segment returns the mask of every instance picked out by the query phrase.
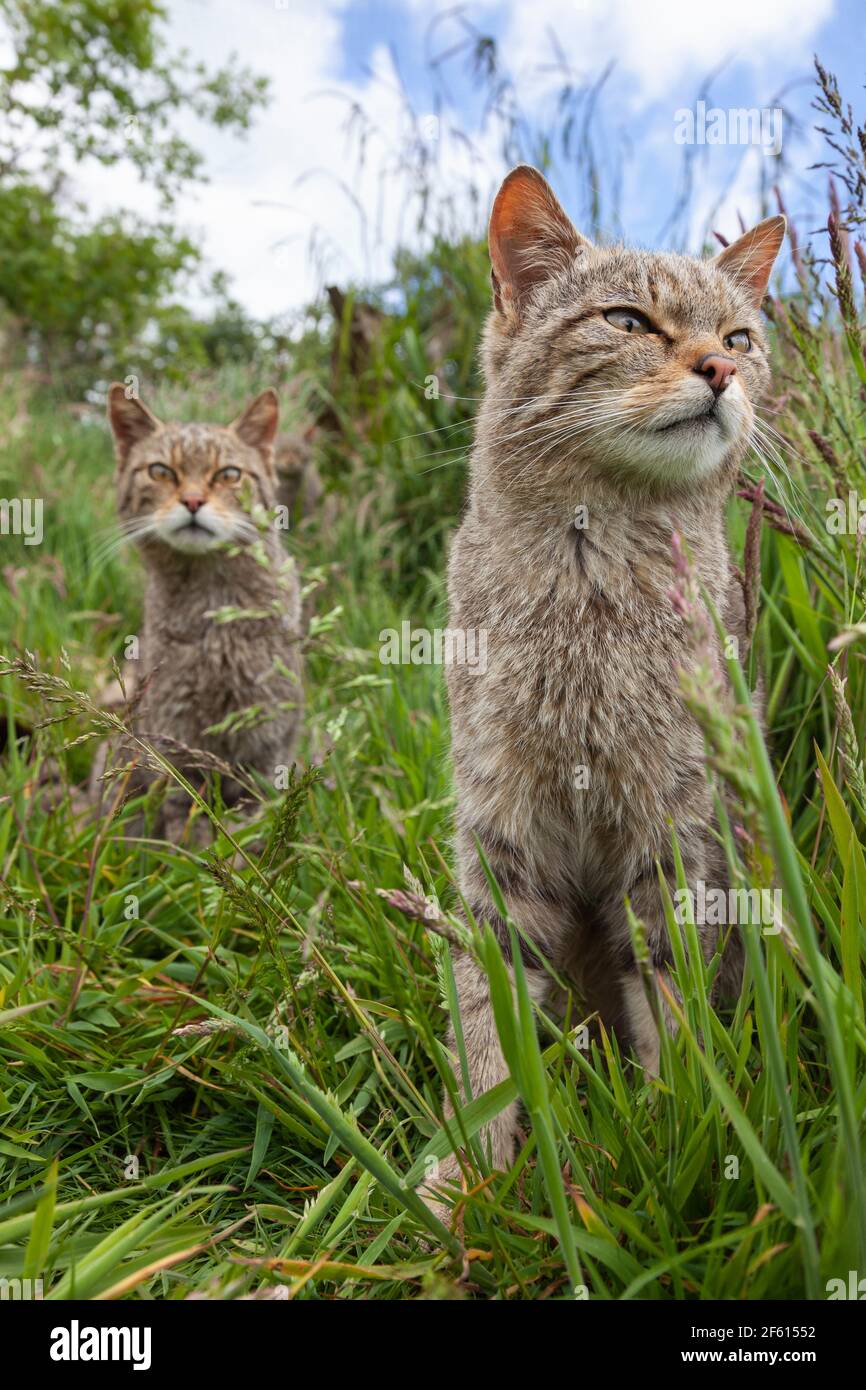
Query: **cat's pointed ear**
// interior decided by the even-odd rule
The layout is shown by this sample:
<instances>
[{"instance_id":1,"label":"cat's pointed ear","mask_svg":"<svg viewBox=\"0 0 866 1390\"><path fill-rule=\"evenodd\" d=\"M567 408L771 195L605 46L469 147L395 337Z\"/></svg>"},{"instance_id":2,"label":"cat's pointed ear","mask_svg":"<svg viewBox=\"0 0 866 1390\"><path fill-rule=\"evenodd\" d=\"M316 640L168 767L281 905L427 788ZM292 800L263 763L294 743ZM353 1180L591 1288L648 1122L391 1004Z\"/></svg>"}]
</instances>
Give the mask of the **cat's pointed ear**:
<instances>
[{"instance_id":1,"label":"cat's pointed ear","mask_svg":"<svg viewBox=\"0 0 866 1390\"><path fill-rule=\"evenodd\" d=\"M113 383L108 394L108 415L115 442L118 460L123 463L134 445L161 427L161 423L136 396L129 394L126 387L118 383Z\"/></svg>"},{"instance_id":2,"label":"cat's pointed ear","mask_svg":"<svg viewBox=\"0 0 866 1390\"><path fill-rule=\"evenodd\" d=\"M590 244L579 234L562 208L547 181L539 171L529 165L519 165L508 174L498 192L491 214L488 237L495 308L506 316L518 316L528 292L536 285L570 265L579 248Z\"/></svg>"},{"instance_id":3,"label":"cat's pointed ear","mask_svg":"<svg viewBox=\"0 0 866 1390\"><path fill-rule=\"evenodd\" d=\"M244 411L229 427L245 444L263 453L270 451L276 433L279 419L279 405L276 391L269 387L253 400Z\"/></svg>"},{"instance_id":4,"label":"cat's pointed ear","mask_svg":"<svg viewBox=\"0 0 866 1390\"><path fill-rule=\"evenodd\" d=\"M766 293L772 268L784 239L787 224L784 215L776 215L762 221L723 250L714 260L715 266L733 279L745 292L756 308L760 308Z\"/></svg>"}]
</instances>

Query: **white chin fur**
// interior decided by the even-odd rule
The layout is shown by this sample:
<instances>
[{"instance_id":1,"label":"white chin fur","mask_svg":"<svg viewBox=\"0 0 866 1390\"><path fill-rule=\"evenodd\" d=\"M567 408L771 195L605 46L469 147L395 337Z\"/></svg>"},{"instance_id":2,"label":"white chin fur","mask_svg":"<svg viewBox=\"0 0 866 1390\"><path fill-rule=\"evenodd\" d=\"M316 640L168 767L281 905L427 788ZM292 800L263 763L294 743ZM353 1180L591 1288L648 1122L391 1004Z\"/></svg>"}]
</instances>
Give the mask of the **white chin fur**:
<instances>
[{"instance_id":1,"label":"white chin fur","mask_svg":"<svg viewBox=\"0 0 866 1390\"><path fill-rule=\"evenodd\" d=\"M635 451L640 466L646 471L671 480L706 477L721 466L736 437L722 428L718 420L682 426L655 438L652 434L643 436Z\"/></svg>"},{"instance_id":2,"label":"white chin fur","mask_svg":"<svg viewBox=\"0 0 866 1390\"><path fill-rule=\"evenodd\" d=\"M673 482L706 477L721 467L732 448L747 432L749 424L749 407L739 387L735 383L720 397L714 418L696 418L680 424L674 423L706 403L687 398L681 402L668 401L629 446L628 464L642 473Z\"/></svg>"},{"instance_id":3,"label":"white chin fur","mask_svg":"<svg viewBox=\"0 0 866 1390\"><path fill-rule=\"evenodd\" d=\"M228 525L206 503L195 515L196 525L190 525L192 517L188 509L180 505L176 506L161 523L156 533L159 539L176 550L188 554L203 553L233 539L237 528Z\"/></svg>"}]
</instances>

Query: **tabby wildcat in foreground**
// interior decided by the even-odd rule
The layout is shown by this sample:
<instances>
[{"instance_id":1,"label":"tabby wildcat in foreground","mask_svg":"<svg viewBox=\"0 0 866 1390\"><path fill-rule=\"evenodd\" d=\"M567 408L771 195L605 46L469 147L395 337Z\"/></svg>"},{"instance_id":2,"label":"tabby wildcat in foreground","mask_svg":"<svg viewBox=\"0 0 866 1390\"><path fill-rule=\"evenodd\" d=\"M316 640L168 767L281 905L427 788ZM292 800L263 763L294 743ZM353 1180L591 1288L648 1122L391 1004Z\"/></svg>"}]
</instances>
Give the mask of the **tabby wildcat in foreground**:
<instances>
[{"instance_id":1,"label":"tabby wildcat in foreground","mask_svg":"<svg viewBox=\"0 0 866 1390\"><path fill-rule=\"evenodd\" d=\"M689 883L725 884L724 861L711 832L714 816L701 731L680 699L677 668L691 664L686 622L673 603L672 533L678 532L729 633L744 633L742 591L730 569L723 511L749 440L754 404L770 382L760 308L786 225L782 217L769 218L711 260L593 245L575 230L541 173L523 166L509 173L494 203L489 232L494 304L482 342L486 390L477 421L468 509L453 545L449 569L450 629L487 632L486 671L454 663L448 669L456 791L458 884L477 921L488 921L508 954L509 936L494 904L475 844L478 840L517 925L634 1052L648 1073L658 1068L659 1039L632 955L624 898L646 925L654 969L663 976L670 960L655 860L672 879L671 820L676 831ZM455 964L470 1089L476 1097L507 1076L483 971L465 954ZM506 1168L514 1158L517 1103L498 1115L485 1132L493 1167ZM534 952L522 943L529 985L542 1003L551 981ZM741 942L730 940L724 971L735 989L739 983ZM440 1168L439 1183L460 1178L454 1157ZM703 927L702 946L711 955L720 929Z\"/></svg>"},{"instance_id":2,"label":"tabby wildcat in foreground","mask_svg":"<svg viewBox=\"0 0 866 1390\"><path fill-rule=\"evenodd\" d=\"M250 512L258 506L263 520L274 504L275 486L272 446L279 418L276 392L265 390L231 426L161 423L139 400L128 397L122 385L114 384L109 392L109 416L116 443L118 504L124 532L138 545L146 570L143 629L137 683L142 692L136 723L144 736L167 742L164 750L193 783L201 781L201 766L210 756L234 768L256 772L273 784L279 768L289 766L301 721L300 596L296 571L271 520L257 527ZM177 839L191 808L173 793L165 802L163 831ZM222 778L221 795L229 805L242 789L232 778ZM228 717L255 707L255 715L234 724ZM231 609L242 614L222 622Z\"/></svg>"}]
</instances>

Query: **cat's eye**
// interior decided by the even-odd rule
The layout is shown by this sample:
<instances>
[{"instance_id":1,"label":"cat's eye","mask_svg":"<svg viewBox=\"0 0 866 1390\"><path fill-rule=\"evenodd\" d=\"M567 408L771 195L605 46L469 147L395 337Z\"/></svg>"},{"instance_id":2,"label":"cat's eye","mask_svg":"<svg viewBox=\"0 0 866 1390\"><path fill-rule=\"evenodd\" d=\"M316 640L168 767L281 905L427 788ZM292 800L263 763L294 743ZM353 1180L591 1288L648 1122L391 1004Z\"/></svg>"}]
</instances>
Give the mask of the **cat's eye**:
<instances>
[{"instance_id":1,"label":"cat's eye","mask_svg":"<svg viewBox=\"0 0 866 1390\"><path fill-rule=\"evenodd\" d=\"M723 344L726 349L730 351L747 352L751 351L752 344L748 331L744 330L738 330L733 333L726 336L723 340Z\"/></svg>"},{"instance_id":2,"label":"cat's eye","mask_svg":"<svg viewBox=\"0 0 866 1390\"><path fill-rule=\"evenodd\" d=\"M172 468L162 463L154 462L148 465L148 474L153 480L160 481L170 481L177 482L177 476Z\"/></svg>"},{"instance_id":3,"label":"cat's eye","mask_svg":"<svg viewBox=\"0 0 866 1390\"><path fill-rule=\"evenodd\" d=\"M240 468L233 466L227 466L217 471L214 477L214 481L233 483L239 481L241 477L241 472Z\"/></svg>"},{"instance_id":4,"label":"cat's eye","mask_svg":"<svg viewBox=\"0 0 866 1390\"><path fill-rule=\"evenodd\" d=\"M631 309L614 309L605 312L604 316L608 323L619 330L627 333L642 334L656 333L657 331L647 317L639 311Z\"/></svg>"}]
</instances>

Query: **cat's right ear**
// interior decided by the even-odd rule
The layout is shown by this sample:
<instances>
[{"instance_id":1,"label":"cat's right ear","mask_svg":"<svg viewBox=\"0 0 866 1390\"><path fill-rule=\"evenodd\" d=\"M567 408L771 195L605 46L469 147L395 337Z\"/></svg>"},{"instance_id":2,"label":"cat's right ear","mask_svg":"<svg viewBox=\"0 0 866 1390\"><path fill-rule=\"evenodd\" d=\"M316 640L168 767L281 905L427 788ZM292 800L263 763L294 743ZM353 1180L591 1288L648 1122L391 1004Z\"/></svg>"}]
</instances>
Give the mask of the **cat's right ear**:
<instances>
[{"instance_id":1,"label":"cat's right ear","mask_svg":"<svg viewBox=\"0 0 866 1390\"><path fill-rule=\"evenodd\" d=\"M590 245L577 231L564 211L544 176L532 166L519 165L508 174L498 192L491 215L488 235L495 309L508 318L519 319L527 294L538 284L569 266L580 248Z\"/></svg>"},{"instance_id":2,"label":"cat's right ear","mask_svg":"<svg viewBox=\"0 0 866 1390\"><path fill-rule=\"evenodd\" d=\"M118 383L113 383L108 394L108 415L115 442L118 461L123 464L134 445L151 433L160 428L160 422L137 397L129 395L126 387Z\"/></svg>"},{"instance_id":3,"label":"cat's right ear","mask_svg":"<svg viewBox=\"0 0 866 1390\"><path fill-rule=\"evenodd\" d=\"M253 400L244 411L229 427L250 447L260 452L267 461L270 457L270 451L279 423L279 404L276 391L269 387Z\"/></svg>"},{"instance_id":4,"label":"cat's right ear","mask_svg":"<svg viewBox=\"0 0 866 1390\"><path fill-rule=\"evenodd\" d=\"M783 215L773 215L745 233L735 242L727 246L714 260L716 267L732 278L745 293L756 309L760 309L767 291L771 271L785 237L787 222Z\"/></svg>"}]
</instances>

